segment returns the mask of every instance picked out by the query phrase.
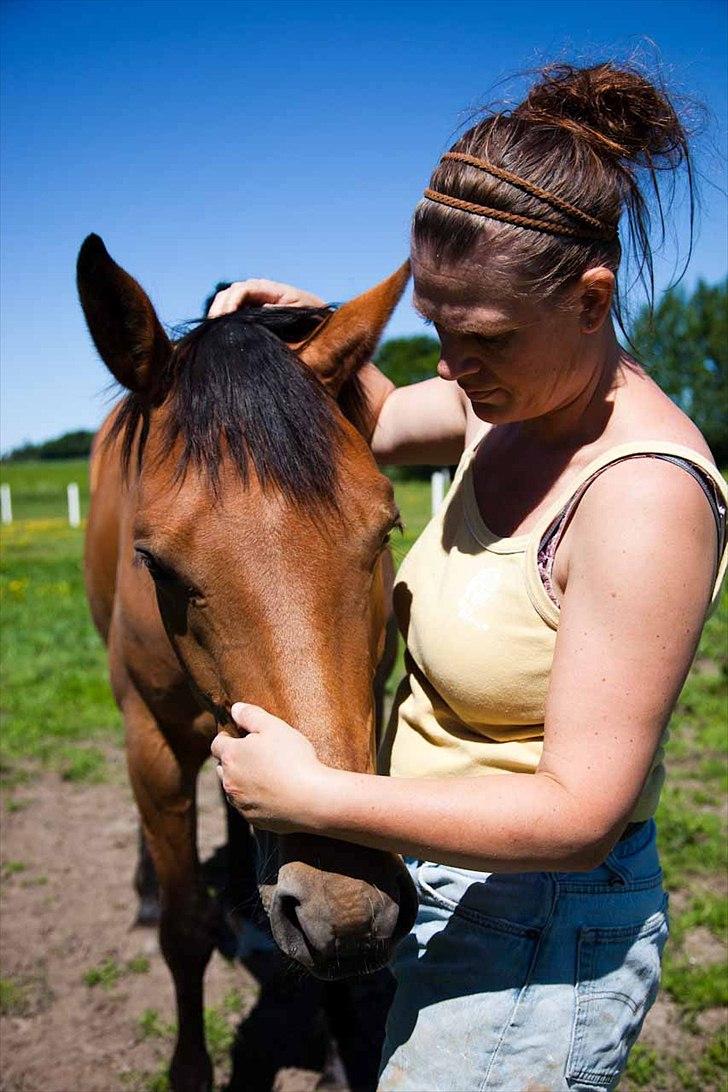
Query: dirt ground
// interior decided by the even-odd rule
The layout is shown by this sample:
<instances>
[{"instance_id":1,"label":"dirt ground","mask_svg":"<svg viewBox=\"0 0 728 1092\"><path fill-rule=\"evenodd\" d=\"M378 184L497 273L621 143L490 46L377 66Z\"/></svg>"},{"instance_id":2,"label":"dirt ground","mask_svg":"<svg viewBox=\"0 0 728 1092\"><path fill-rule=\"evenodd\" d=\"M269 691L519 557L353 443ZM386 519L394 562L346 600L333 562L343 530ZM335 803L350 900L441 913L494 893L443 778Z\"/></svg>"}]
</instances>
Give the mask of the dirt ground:
<instances>
[{"instance_id":1,"label":"dirt ground","mask_svg":"<svg viewBox=\"0 0 728 1092\"><path fill-rule=\"evenodd\" d=\"M171 981L158 949L155 930L130 928L136 906L131 880L136 858L137 823L120 753L109 752L109 778L101 784L72 784L50 772L16 788L3 810L1 837L3 871L0 952L3 980L12 982L15 992L0 1019L1 1092L165 1092L164 1072L172 1049L171 1025L174 1019ZM299 1092L346 1087L334 1060L323 1078L327 1033L314 985L286 980L263 984L241 962L230 963L215 952L207 973L208 1040L216 1069L216 1086L223 1087L231 1077L231 1048L236 1032L246 1058L257 1049L266 1073L253 1084L249 1071L232 1078L231 1089L273 1088L277 1092ZM204 860L224 841L224 815L214 771L210 766L201 777L199 806L201 855ZM671 1055L686 1049L674 1005L663 996L649 1014L640 1042Z\"/></svg>"},{"instance_id":2,"label":"dirt ground","mask_svg":"<svg viewBox=\"0 0 728 1092\"><path fill-rule=\"evenodd\" d=\"M3 809L1 839L3 871L0 953L3 980L14 985L0 1023L0 1088L5 1092L164 1092L164 1072L171 1052L174 1014L171 980L158 948L155 929L130 927L137 907L131 881L136 858L137 822L120 754L109 753L110 777L101 784L71 784L50 772L16 789L9 807ZM274 998L262 1014L260 981L240 962L228 962L216 952L207 970L205 1003L208 1010L208 1041L215 1065L218 1088L229 1080L231 1047L238 1026L255 1025L251 1036L260 1052L259 1032L270 1040L268 1056L299 1063L282 1069L273 1060L270 1076L261 1083L280 1092L307 1092L315 1087L341 1087L332 1075L321 1080L327 1035L308 985L285 976L272 982ZM201 776L199 804L201 856L203 860L224 842L224 815L214 770L209 766Z\"/></svg>"}]
</instances>

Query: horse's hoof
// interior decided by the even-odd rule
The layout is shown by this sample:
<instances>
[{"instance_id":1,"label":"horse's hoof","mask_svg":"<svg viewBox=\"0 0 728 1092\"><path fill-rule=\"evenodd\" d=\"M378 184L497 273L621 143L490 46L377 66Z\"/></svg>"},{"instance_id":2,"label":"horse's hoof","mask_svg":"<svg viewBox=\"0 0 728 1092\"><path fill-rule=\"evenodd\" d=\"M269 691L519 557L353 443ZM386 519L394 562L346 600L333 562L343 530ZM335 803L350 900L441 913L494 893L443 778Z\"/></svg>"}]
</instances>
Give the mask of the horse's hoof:
<instances>
[{"instance_id":1,"label":"horse's hoof","mask_svg":"<svg viewBox=\"0 0 728 1092\"><path fill-rule=\"evenodd\" d=\"M169 1073L169 1083L171 1092L214 1092L212 1065L208 1056L202 1061L196 1065L172 1062Z\"/></svg>"},{"instance_id":2,"label":"horse's hoof","mask_svg":"<svg viewBox=\"0 0 728 1092\"><path fill-rule=\"evenodd\" d=\"M160 905L157 899L152 897L141 898L138 907L137 914L133 927L145 927L158 926L161 914Z\"/></svg>"}]
</instances>

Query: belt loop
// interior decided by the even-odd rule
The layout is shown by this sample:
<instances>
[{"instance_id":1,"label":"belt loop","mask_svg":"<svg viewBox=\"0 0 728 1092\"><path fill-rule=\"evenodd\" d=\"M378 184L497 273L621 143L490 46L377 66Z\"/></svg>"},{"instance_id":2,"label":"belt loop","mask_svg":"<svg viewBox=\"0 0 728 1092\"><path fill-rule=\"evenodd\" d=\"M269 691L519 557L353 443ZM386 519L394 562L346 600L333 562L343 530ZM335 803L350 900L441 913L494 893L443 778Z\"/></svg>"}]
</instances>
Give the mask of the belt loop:
<instances>
[{"instance_id":1,"label":"belt loop","mask_svg":"<svg viewBox=\"0 0 728 1092\"><path fill-rule=\"evenodd\" d=\"M613 850L606 859L604 863L611 873L608 883L613 887L623 887L627 885L629 878L628 869L618 860Z\"/></svg>"}]
</instances>

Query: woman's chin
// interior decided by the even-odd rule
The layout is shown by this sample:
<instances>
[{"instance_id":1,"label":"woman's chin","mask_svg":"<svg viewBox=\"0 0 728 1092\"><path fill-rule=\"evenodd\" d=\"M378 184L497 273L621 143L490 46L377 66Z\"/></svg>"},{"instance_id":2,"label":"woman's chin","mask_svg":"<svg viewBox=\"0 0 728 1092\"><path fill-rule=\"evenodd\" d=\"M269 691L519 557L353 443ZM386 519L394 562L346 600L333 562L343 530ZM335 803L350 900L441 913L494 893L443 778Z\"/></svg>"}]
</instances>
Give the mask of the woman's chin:
<instances>
[{"instance_id":1,"label":"woman's chin","mask_svg":"<svg viewBox=\"0 0 728 1092\"><path fill-rule=\"evenodd\" d=\"M480 400L471 400L474 413L481 420L488 423L503 423L508 420L512 419L512 409L511 400L505 391L498 391L486 399Z\"/></svg>"}]
</instances>

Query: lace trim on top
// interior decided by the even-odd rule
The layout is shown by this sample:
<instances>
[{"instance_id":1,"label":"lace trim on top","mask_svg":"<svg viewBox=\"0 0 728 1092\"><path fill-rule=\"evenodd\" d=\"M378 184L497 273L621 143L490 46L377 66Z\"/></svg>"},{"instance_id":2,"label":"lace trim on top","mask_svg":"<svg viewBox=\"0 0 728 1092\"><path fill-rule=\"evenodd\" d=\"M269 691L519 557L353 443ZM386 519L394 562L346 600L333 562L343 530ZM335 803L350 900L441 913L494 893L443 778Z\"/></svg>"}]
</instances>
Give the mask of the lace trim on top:
<instances>
[{"instance_id":1,"label":"lace trim on top","mask_svg":"<svg viewBox=\"0 0 728 1092\"><path fill-rule=\"evenodd\" d=\"M643 452L626 455L599 469L580 487L553 521L541 539L537 556L538 569L543 586L554 605L559 607L560 603L553 579L553 568L556 551L570 519L585 492L595 479L608 467L631 458L655 458L670 462L680 467L689 473L701 487L710 505L715 519L718 539L718 558L721 559L726 539L726 506L715 482L704 470L686 459L664 453L651 452Z\"/></svg>"}]
</instances>

